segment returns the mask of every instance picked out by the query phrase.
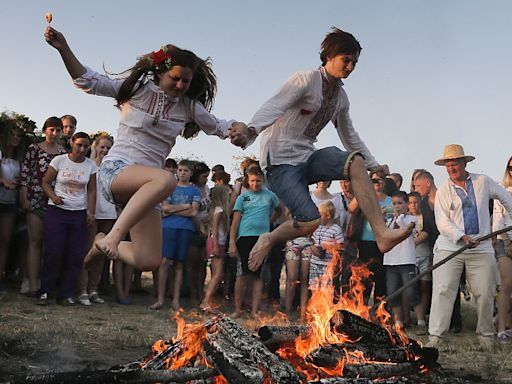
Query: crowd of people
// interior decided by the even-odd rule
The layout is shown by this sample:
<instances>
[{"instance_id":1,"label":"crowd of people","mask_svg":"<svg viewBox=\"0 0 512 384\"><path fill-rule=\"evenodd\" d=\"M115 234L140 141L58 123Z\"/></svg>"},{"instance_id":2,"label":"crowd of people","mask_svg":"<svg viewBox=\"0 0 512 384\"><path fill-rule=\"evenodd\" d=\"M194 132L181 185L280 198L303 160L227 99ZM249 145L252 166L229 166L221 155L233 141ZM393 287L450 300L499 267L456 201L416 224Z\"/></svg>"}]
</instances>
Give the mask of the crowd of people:
<instances>
[{"instance_id":1,"label":"crowd of people","mask_svg":"<svg viewBox=\"0 0 512 384\"><path fill-rule=\"evenodd\" d=\"M351 124L348 98L341 83L355 68L362 48L352 34L333 28L321 44L321 68L295 74L258 110L249 124L220 119L210 113L217 84L210 61L170 44L143 56L119 79L109 78L83 65L71 50L63 34L47 26L45 40L58 51L75 86L88 93L115 98L122 114L116 140L104 133L93 136L76 131L77 119L69 115L48 118L43 126L44 139L30 141L19 119L5 112L1 118L0 231L0 280L7 269L19 271L21 293L33 296L39 305L48 305L55 298L60 304L89 306L104 303L100 288L113 272L118 304L131 305L130 286L138 271L152 270L156 301L148 307L154 310L167 308L166 301L170 296L172 310L180 309L184 295L189 298L188 307L216 312L226 300L233 300L235 319L248 307L253 318L259 316L263 300L279 305L281 300L288 319L304 321L311 291L333 289L335 301L349 289L352 266L365 266L370 272L364 281L364 302L378 302L406 285L405 293L386 302L396 323L429 332L429 344L438 347L447 331L460 332L460 291L465 292L467 283L477 305L479 342L511 341L512 232L503 232L495 239L480 239L494 230L504 229L511 225L512 199L512 158L508 160L501 186L488 177L465 170L474 157L466 155L461 145L449 144L435 164L446 168L448 179L437 191L432 174L423 168L413 171L410 194L402 190L402 177L376 161ZM244 148L262 135L259 161L247 157L241 164L241 177L234 184L221 164L210 167L203 162L167 158L179 134L190 139L201 130ZM332 147L317 150L312 143L330 120L347 151ZM499 284L496 326L493 321L494 293ZM340 180L341 193L330 193L332 180ZM285 290L281 292L279 281L284 265L286 272ZM22 236L25 224L27 241L11 241L16 236ZM434 262L447 261L429 273ZM454 257L450 255L464 246L464 251ZM419 284L409 284L419 274Z\"/></svg>"}]
</instances>

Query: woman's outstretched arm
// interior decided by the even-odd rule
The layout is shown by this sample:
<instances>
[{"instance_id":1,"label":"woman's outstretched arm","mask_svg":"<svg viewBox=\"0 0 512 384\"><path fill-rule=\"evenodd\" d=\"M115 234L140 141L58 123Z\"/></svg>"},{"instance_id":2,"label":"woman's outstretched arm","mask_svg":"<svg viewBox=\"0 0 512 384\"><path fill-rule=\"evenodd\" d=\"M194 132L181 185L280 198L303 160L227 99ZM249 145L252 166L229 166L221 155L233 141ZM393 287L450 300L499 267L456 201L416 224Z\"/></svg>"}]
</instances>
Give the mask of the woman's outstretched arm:
<instances>
[{"instance_id":1,"label":"woman's outstretched arm","mask_svg":"<svg viewBox=\"0 0 512 384\"><path fill-rule=\"evenodd\" d=\"M68 72L73 79L79 78L81 76L86 73L86 69L80 62L76 57L69 46L63 34L52 28L48 26L45 31L45 40L59 52L65 65Z\"/></svg>"}]
</instances>

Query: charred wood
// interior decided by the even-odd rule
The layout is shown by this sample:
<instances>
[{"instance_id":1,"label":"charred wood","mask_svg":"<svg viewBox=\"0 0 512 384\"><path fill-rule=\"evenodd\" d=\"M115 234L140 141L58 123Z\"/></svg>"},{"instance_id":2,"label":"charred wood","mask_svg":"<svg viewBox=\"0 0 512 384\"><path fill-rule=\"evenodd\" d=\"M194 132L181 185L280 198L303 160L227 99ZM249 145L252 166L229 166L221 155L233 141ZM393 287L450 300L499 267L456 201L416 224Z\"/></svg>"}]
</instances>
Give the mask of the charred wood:
<instances>
[{"instance_id":1,"label":"charred wood","mask_svg":"<svg viewBox=\"0 0 512 384\"><path fill-rule=\"evenodd\" d=\"M331 325L336 332L344 334L353 341L369 344L396 345L400 345L401 341L398 335L387 331L387 330L379 325L366 320L357 315L345 310L338 310L331 320Z\"/></svg>"},{"instance_id":2,"label":"charred wood","mask_svg":"<svg viewBox=\"0 0 512 384\"><path fill-rule=\"evenodd\" d=\"M259 338L268 349L274 352L280 348L292 345L299 336L304 336L308 334L308 327L300 325L294 325L290 326L263 326L258 329L258 334Z\"/></svg>"},{"instance_id":3,"label":"charred wood","mask_svg":"<svg viewBox=\"0 0 512 384\"><path fill-rule=\"evenodd\" d=\"M183 344L181 340L170 344L161 352L155 355L151 354L147 357L145 362L141 362L141 370L157 370L166 369L167 361L178 355L183 349Z\"/></svg>"},{"instance_id":4,"label":"charred wood","mask_svg":"<svg viewBox=\"0 0 512 384\"><path fill-rule=\"evenodd\" d=\"M419 372L419 364L412 362L407 362L403 363L399 363L395 364L385 363L365 364L357 365L345 365L343 368L343 377L354 378L364 377L368 379L387 378L397 376L408 375Z\"/></svg>"},{"instance_id":5,"label":"charred wood","mask_svg":"<svg viewBox=\"0 0 512 384\"><path fill-rule=\"evenodd\" d=\"M330 368L336 367L341 359L345 357L347 353L359 351L363 353L365 359L374 361L400 363L400 362L415 361L421 362L427 365L431 365L437 361L438 355L437 349L431 348L421 348L410 344L403 346L386 347L381 345L372 344L350 343L336 344L322 346L313 351L306 357L306 361L310 362L318 366Z\"/></svg>"},{"instance_id":6,"label":"charred wood","mask_svg":"<svg viewBox=\"0 0 512 384\"><path fill-rule=\"evenodd\" d=\"M71 372L51 373L35 375L28 375L15 379L7 383L14 384L22 383L35 384L115 384L119 383L128 384L149 384L157 382L162 382L167 383L171 382L176 383L183 383L191 380L204 379L218 375L218 373L215 369L207 367L188 367L170 371L163 370L159 371L145 371L137 370L127 371L101 371L79 372Z\"/></svg>"},{"instance_id":7,"label":"charred wood","mask_svg":"<svg viewBox=\"0 0 512 384\"><path fill-rule=\"evenodd\" d=\"M245 361L251 360L256 367L263 372L263 376L270 379L273 383L280 384L291 383L295 384L300 382L303 378L293 367L290 363L281 359L276 355L266 348L264 344L254 337L232 320L226 317L218 316L216 320L207 325L208 332L205 344L205 348L208 356L210 347L215 348L215 344L220 342L233 345L232 346L237 353L244 357ZM231 382L222 368L215 363L215 359L212 355L216 368L225 375L229 382ZM217 357L217 361L222 361L222 358Z\"/></svg>"},{"instance_id":8,"label":"charred wood","mask_svg":"<svg viewBox=\"0 0 512 384\"><path fill-rule=\"evenodd\" d=\"M263 382L264 377L263 373L255 362L251 359L247 357L221 334L214 334L208 336L204 344L207 359L212 362L218 371L222 373L229 383L238 384L257 384Z\"/></svg>"}]
</instances>

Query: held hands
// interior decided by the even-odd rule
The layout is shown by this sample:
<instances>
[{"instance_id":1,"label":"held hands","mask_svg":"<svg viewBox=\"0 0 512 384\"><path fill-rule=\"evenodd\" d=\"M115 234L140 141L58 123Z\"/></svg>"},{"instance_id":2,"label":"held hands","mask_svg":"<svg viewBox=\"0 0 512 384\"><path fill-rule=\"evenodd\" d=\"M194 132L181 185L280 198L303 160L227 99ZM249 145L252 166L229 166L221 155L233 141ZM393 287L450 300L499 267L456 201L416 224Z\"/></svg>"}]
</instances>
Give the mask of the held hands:
<instances>
[{"instance_id":1,"label":"held hands","mask_svg":"<svg viewBox=\"0 0 512 384\"><path fill-rule=\"evenodd\" d=\"M244 148L253 141L257 136L256 132L253 127L249 128L244 122L235 122L230 129L229 136L232 144Z\"/></svg>"},{"instance_id":2,"label":"held hands","mask_svg":"<svg viewBox=\"0 0 512 384\"><path fill-rule=\"evenodd\" d=\"M67 45L66 38L65 40L64 35L53 28L47 25L44 35L46 42L58 50L60 50Z\"/></svg>"}]
</instances>

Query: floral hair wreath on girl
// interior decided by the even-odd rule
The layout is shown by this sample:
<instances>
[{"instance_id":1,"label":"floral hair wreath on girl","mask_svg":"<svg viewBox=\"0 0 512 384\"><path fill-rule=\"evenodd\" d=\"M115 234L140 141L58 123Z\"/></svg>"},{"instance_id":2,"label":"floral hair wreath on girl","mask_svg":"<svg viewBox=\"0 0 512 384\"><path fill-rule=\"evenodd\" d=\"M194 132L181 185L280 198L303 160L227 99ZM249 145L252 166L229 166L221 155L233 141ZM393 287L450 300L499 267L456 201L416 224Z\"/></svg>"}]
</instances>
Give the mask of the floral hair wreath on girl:
<instances>
[{"instance_id":1,"label":"floral hair wreath on girl","mask_svg":"<svg viewBox=\"0 0 512 384\"><path fill-rule=\"evenodd\" d=\"M152 52L147 58L152 66L154 66L157 71L159 70L161 65L163 64L168 71L172 66L172 57L168 50L167 46L161 46L160 50Z\"/></svg>"}]
</instances>

